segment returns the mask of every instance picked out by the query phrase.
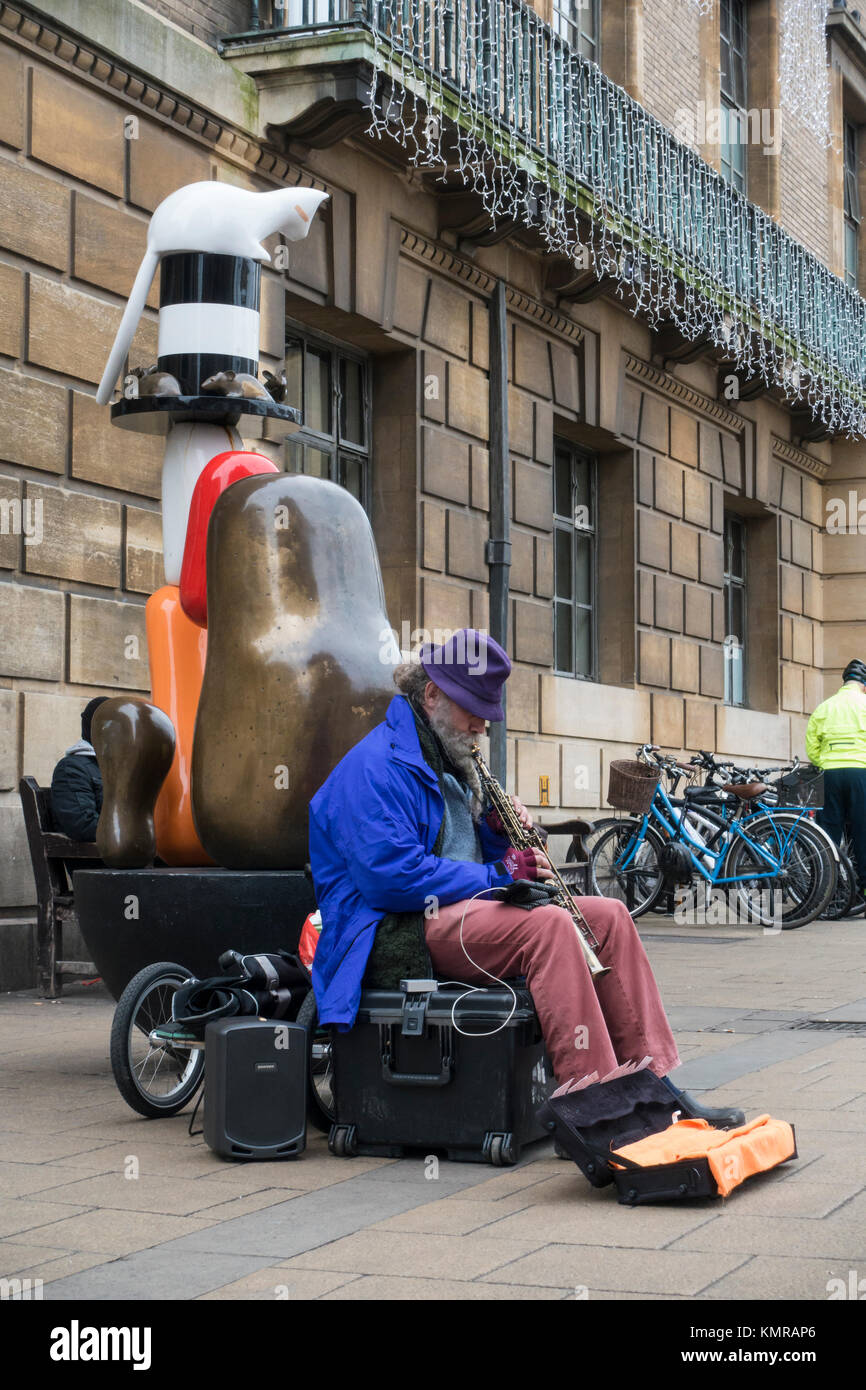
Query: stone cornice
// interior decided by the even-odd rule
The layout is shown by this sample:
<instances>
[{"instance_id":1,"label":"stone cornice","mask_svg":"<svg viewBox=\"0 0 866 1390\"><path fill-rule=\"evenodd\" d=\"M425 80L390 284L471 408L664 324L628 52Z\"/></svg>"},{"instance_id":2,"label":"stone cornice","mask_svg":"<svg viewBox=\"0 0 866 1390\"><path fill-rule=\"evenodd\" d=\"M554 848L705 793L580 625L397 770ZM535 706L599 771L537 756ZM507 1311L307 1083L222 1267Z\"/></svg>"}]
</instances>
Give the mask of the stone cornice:
<instances>
[{"instance_id":1,"label":"stone cornice","mask_svg":"<svg viewBox=\"0 0 866 1390\"><path fill-rule=\"evenodd\" d=\"M660 394L672 399L737 434L744 433L746 422L743 417L727 409L717 401L684 382L676 379L652 364L626 353L625 369L628 376L643 383Z\"/></svg>"},{"instance_id":2,"label":"stone cornice","mask_svg":"<svg viewBox=\"0 0 866 1390\"><path fill-rule=\"evenodd\" d=\"M86 81L89 85L105 89L107 95L121 99L131 110L156 120L267 179L290 184L299 183L305 175L276 151L228 121L214 117L211 112L157 81L43 14L26 6L0 3L0 36ZM312 179L314 186L324 186L321 181Z\"/></svg>"},{"instance_id":3,"label":"stone cornice","mask_svg":"<svg viewBox=\"0 0 866 1390\"><path fill-rule=\"evenodd\" d=\"M772 451L773 457L796 468L820 481L824 481L829 469L829 464L810 455L788 441L782 439L776 435L772 435Z\"/></svg>"},{"instance_id":4,"label":"stone cornice","mask_svg":"<svg viewBox=\"0 0 866 1390\"><path fill-rule=\"evenodd\" d=\"M496 277L469 261L463 259L450 249L408 228L400 227L400 244L402 253L436 269L441 273L469 286L483 296L488 297L496 284ZM560 314L554 309L522 291L509 286L506 290L507 305L511 312L541 324L551 331L576 342L583 341L584 331L580 325Z\"/></svg>"},{"instance_id":5,"label":"stone cornice","mask_svg":"<svg viewBox=\"0 0 866 1390\"><path fill-rule=\"evenodd\" d=\"M582 341L585 335L584 330L579 324L565 317L549 306L512 287L507 287L506 297L509 308L514 312L534 320L553 332L577 342Z\"/></svg>"}]
</instances>

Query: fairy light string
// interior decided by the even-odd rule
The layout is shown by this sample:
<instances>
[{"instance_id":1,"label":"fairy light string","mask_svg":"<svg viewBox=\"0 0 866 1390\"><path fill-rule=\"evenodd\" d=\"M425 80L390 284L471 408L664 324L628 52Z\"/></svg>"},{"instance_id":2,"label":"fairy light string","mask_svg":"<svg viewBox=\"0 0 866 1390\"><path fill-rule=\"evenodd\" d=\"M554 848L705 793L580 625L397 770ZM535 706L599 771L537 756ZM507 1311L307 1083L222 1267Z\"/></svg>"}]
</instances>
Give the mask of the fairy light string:
<instances>
[{"instance_id":1,"label":"fairy light string","mask_svg":"<svg viewBox=\"0 0 866 1390\"><path fill-rule=\"evenodd\" d=\"M706 340L743 379L758 379L809 409L830 433L866 435L866 302L588 60L572 49L519 0L374 0L369 15L375 44L367 131L374 139L389 135L405 147L412 165L437 174L444 183L473 190L494 224L512 223L535 228L549 251L605 278L632 313L643 315L651 325L672 324L689 341ZM786 100L794 102L790 87L802 87L796 108L802 121L824 121L819 79L817 10L811 0L784 0L783 52ZM806 33L784 40L802 22Z\"/></svg>"}]
</instances>

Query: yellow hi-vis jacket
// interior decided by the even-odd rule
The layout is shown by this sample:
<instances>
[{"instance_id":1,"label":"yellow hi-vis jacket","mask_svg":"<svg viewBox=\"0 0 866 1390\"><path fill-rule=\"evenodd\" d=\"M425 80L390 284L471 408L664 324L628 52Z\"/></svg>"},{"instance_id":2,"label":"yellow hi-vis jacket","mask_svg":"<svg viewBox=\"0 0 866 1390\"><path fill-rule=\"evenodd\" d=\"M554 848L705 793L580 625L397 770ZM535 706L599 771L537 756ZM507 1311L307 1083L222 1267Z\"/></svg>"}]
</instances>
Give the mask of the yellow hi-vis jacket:
<instances>
[{"instance_id":1,"label":"yellow hi-vis jacket","mask_svg":"<svg viewBox=\"0 0 866 1390\"><path fill-rule=\"evenodd\" d=\"M859 685L846 685L817 707L809 720L806 733L806 753L812 763L823 769L842 768L866 768L866 696Z\"/></svg>"}]
</instances>

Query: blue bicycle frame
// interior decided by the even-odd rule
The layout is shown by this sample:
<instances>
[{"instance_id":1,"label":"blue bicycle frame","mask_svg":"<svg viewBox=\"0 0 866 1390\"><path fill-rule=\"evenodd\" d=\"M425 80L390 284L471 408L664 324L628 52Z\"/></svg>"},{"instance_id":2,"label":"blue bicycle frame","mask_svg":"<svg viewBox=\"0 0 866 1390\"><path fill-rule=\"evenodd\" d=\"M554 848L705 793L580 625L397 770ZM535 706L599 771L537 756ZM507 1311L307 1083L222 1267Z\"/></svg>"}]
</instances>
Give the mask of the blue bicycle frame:
<instances>
[{"instance_id":1,"label":"blue bicycle frame","mask_svg":"<svg viewBox=\"0 0 866 1390\"><path fill-rule=\"evenodd\" d=\"M782 858L795 834L801 816L789 828L786 836L772 817L771 809L762 805L746 816L727 817L706 806L695 806L694 810L719 823L719 828L729 832L721 849L716 850L694 838L685 822L684 813L679 811L664 788L659 783L650 811L641 818L641 825L627 847L624 857L616 861L616 868L621 871L630 868L640 847L646 837L646 831L651 819L663 829L669 839L684 845L694 870L708 883L715 887L777 876L781 867ZM768 869L722 877L721 869L733 843L733 837L738 837L748 845L751 851L767 863ZM762 845L751 838L742 828L759 815L769 817L779 849L779 858L775 859ZM708 870L700 856L709 856L712 861L712 873Z\"/></svg>"}]
</instances>

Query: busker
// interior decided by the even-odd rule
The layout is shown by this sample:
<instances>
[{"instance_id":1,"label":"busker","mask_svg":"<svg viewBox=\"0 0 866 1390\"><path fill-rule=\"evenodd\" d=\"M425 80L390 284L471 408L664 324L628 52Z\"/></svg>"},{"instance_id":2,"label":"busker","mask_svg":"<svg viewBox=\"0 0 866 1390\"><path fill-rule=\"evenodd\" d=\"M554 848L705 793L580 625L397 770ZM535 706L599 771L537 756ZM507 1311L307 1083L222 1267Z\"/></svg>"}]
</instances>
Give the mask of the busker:
<instances>
[{"instance_id":1,"label":"busker","mask_svg":"<svg viewBox=\"0 0 866 1390\"><path fill-rule=\"evenodd\" d=\"M843 684L837 692L819 705L809 719L806 732L806 753L811 762L822 769L824 776L824 807L816 816L820 825L840 846L847 823L856 860L861 898L866 894L866 663L854 658L843 671Z\"/></svg>"},{"instance_id":2,"label":"busker","mask_svg":"<svg viewBox=\"0 0 866 1390\"><path fill-rule=\"evenodd\" d=\"M649 962L626 906L598 896L575 899L599 944L598 956L611 972L593 984L570 912L549 903L530 910L492 898L488 891L521 879L542 882L553 877L546 856L538 850L515 850L497 830L502 826L482 803L480 778L470 751L488 722L504 719L500 693L512 667L507 654L492 638L465 628L439 647L423 647L419 663L404 663L394 670L397 693L383 721L346 754L310 802L310 861L323 925L312 971L320 1022L348 1031L356 1018L362 985L397 989L400 978L432 977L491 985L490 977L526 976L558 1083L596 1071L603 1076L622 1063L652 1057L651 1069L664 1078L683 1113L724 1127L744 1123L742 1110L705 1108L666 1077L680 1061ZM532 826L526 807L514 796L512 802L522 825Z\"/></svg>"},{"instance_id":3,"label":"busker","mask_svg":"<svg viewBox=\"0 0 866 1390\"><path fill-rule=\"evenodd\" d=\"M54 769L51 787L52 815L56 828L77 842L94 841L103 799L102 777L91 740L92 715L109 696L99 696L88 702L81 715L82 737L68 749Z\"/></svg>"}]
</instances>

